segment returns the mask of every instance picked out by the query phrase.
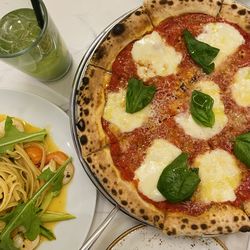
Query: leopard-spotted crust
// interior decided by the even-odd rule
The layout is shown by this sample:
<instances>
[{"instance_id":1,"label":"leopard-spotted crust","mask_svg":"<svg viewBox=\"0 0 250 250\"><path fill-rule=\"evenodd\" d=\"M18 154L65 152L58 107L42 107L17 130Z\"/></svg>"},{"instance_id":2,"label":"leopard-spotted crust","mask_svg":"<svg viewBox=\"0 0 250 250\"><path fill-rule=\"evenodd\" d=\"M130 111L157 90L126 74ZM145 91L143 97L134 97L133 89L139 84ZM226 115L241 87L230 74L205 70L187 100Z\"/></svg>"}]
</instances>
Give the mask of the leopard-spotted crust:
<instances>
[{"instance_id":1,"label":"leopard-spotted crust","mask_svg":"<svg viewBox=\"0 0 250 250\"><path fill-rule=\"evenodd\" d=\"M217 16L220 10L222 4L222 0L188 0L182 1L184 0L144 0L144 5L146 8L148 12L154 26L160 25L160 21L161 22L167 18L172 16L176 16L187 13L202 13L207 14L213 16Z\"/></svg>"},{"instance_id":2,"label":"leopard-spotted crust","mask_svg":"<svg viewBox=\"0 0 250 250\"><path fill-rule=\"evenodd\" d=\"M107 147L97 152L86 157L86 161L94 174L105 189L113 198L119 204L129 212L137 218L142 220L159 228L163 229L164 221L164 213L156 208L152 205L144 201L139 195L137 191L135 186L130 182L125 181L120 177L120 173L114 165L112 158L110 154L110 149Z\"/></svg>"},{"instance_id":3,"label":"leopard-spotted crust","mask_svg":"<svg viewBox=\"0 0 250 250\"><path fill-rule=\"evenodd\" d=\"M244 209L244 210L249 217L250 217L250 201L246 201L246 203L245 201L243 205Z\"/></svg>"},{"instance_id":4,"label":"leopard-spotted crust","mask_svg":"<svg viewBox=\"0 0 250 250\"><path fill-rule=\"evenodd\" d=\"M191 235L189 236L198 235L209 235L226 234L240 231L245 232L250 231L250 221L247 215L244 211L239 208L234 207L230 205L220 204L214 204L211 208L202 214L197 216L192 216L177 212L176 213L170 212L166 214L166 219L164 225L164 231L169 235Z\"/></svg>"},{"instance_id":5,"label":"leopard-spotted crust","mask_svg":"<svg viewBox=\"0 0 250 250\"><path fill-rule=\"evenodd\" d=\"M140 38L148 32L152 31L153 27L149 18L145 11L144 7L141 7L124 20L114 26L108 35L95 52L90 62L90 64L103 68L110 71L112 67L112 64L116 57L123 48L133 41Z\"/></svg>"},{"instance_id":6,"label":"leopard-spotted crust","mask_svg":"<svg viewBox=\"0 0 250 250\"><path fill-rule=\"evenodd\" d=\"M79 89L76 97L77 105L77 119L76 124L78 137L81 145L82 155L85 156L102 148L108 143L108 139L102 128L101 120L105 104L105 95L104 93L106 84L110 81L111 74L101 69L89 65L82 80L82 84Z\"/></svg>"},{"instance_id":7,"label":"leopard-spotted crust","mask_svg":"<svg viewBox=\"0 0 250 250\"><path fill-rule=\"evenodd\" d=\"M239 26L249 33L250 33L250 9L233 0L224 0L221 10L219 15L224 18L228 21L238 24Z\"/></svg>"}]
</instances>

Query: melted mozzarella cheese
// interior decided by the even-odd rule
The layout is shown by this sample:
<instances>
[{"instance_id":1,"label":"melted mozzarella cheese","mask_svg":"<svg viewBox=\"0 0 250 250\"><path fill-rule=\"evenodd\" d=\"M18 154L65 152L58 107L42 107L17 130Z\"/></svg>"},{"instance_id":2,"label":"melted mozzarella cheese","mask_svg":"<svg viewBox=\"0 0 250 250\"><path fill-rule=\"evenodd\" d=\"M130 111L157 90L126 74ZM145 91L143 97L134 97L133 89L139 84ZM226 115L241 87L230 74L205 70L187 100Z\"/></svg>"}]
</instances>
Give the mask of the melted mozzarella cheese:
<instances>
[{"instance_id":1,"label":"melted mozzarella cheese","mask_svg":"<svg viewBox=\"0 0 250 250\"><path fill-rule=\"evenodd\" d=\"M129 132L135 129L136 128L143 126L142 125L147 119L150 115L151 111L150 104L148 106L141 110L135 113L131 114L126 112L126 91L124 90L120 90L119 92L111 93L108 94L107 98L107 102L104 111L104 116L103 114L104 119L110 122L118 127L121 131L122 132Z\"/></svg>"},{"instance_id":2,"label":"melted mozzarella cheese","mask_svg":"<svg viewBox=\"0 0 250 250\"><path fill-rule=\"evenodd\" d=\"M144 80L148 79L155 76L166 76L177 72L177 68L180 63L182 59L182 55L178 52L176 52L174 48L166 44L159 34L155 31L150 34L145 36L141 39L135 42L132 49L132 57L136 64L137 68L137 72L140 77Z\"/></svg>"},{"instance_id":3,"label":"melted mozzarella cheese","mask_svg":"<svg viewBox=\"0 0 250 250\"><path fill-rule=\"evenodd\" d=\"M195 195L194 194L194 199L205 202L217 202L234 201L236 198L235 192L236 188L240 185L241 179L241 172L234 157L226 151L221 149L217 149L210 152L206 152L206 153L197 157L193 165L194 167L199 168L199 174L201 181L199 185L198 189Z\"/></svg>"},{"instance_id":4,"label":"melted mozzarella cheese","mask_svg":"<svg viewBox=\"0 0 250 250\"><path fill-rule=\"evenodd\" d=\"M250 67L245 67L243 68L242 68L236 73L233 85L231 87L232 95L237 104L244 107L249 107L250 105Z\"/></svg>"},{"instance_id":5,"label":"melted mozzarella cheese","mask_svg":"<svg viewBox=\"0 0 250 250\"><path fill-rule=\"evenodd\" d=\"M153 142L152 146L148 149L146 157L144 161L140 167L135 171L135 179L139 179L138 187L139 191L152 200L157 202L166 200L157 189L157 184L160 176L165 167L171 163L177 156L181 154L181 150L174 145L165 140L161 139L157 139Z\"/></svg>"},{"instance_id":6,"label":"melted mozzarella cheese","mask_svg":"<svg viewBox=\"0 0 250 250\"><path fill-rule=\"evenodd\" d=\"M214 60L215 66L219 66L226 58L234 53L245 41L243 37L239 32L238 30L233 27L233 26L226 23L210 23L206 25L205 25L203 29L203 31L200 35L196 37L199 40L219 49L221 49L220 50L217 56Z\"/></svg>"},{"instance_id":7,"label":"melted mozzarella cheese","mask_svg":"<svg viewBox=\"0 0 250 250\"><path fill-rule=\"evenodd\" d=\"M175 115L175 120L180 127L182 127L186 134L187 134L197 139L208 139L219 133L220 133L227 123L228 119L224 112L224 106L220 98L220 90L218 86L218 85L211 81L200 81L197 85L196 89L199 91L209 95L213 98L214 101L213 110L215 117L215 123L213 127L211 128L200 125L194 121L190 113L189 112L183 113L181 113L176 116Z\"/></svg>"}]
</instances>

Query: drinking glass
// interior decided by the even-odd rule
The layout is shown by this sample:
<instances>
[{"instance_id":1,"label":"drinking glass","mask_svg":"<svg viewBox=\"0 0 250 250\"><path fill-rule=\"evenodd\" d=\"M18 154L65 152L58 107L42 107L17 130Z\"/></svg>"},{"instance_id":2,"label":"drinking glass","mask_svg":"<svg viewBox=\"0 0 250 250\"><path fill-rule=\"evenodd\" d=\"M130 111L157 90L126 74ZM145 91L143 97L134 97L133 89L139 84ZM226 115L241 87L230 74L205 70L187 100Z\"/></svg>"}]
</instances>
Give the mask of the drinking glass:
<instances>
[{"instance_id":1,"label":"drinking glass","mask_svg":"<svg viewBox=\"0 0 250 250\"><path fill-rule=\"evenodd\" d=\"M18 69L43 82L55 81L63 77L67 73L70 68L72 60L71 56L68 51L65 44L52 20L48 14L47 10L43 1L41 0L37 0L41 8L41 12L44 23L42 27L40 27L30 1L22 0L0 0L0 59Z\"/></svg>"}]
</instances>

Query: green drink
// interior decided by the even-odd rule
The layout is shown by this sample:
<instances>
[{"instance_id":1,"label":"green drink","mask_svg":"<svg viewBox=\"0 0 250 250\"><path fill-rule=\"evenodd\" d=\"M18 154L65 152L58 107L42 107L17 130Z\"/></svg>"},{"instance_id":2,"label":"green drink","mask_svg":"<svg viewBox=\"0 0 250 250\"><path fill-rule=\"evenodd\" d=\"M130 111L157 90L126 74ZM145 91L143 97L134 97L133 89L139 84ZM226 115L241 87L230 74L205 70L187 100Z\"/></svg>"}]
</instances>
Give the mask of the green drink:
<instances>
[{"instance_id":1,"label":"green drink","mask_svg":"<svg viewBox=\"0 0 250 250\"><path fill-rule=\"evenodd\" d=\"M33 9L25 8L21 8L13 11L5 15L0 21L0 58L4 59L4 61L14 66L24 72L42 81L53 81L65 76L71 65L71 57L57 30L52 21L44 11L44 15L45 20L43 29L41 30L37 22Z\"/></svg>"}]
</instances>

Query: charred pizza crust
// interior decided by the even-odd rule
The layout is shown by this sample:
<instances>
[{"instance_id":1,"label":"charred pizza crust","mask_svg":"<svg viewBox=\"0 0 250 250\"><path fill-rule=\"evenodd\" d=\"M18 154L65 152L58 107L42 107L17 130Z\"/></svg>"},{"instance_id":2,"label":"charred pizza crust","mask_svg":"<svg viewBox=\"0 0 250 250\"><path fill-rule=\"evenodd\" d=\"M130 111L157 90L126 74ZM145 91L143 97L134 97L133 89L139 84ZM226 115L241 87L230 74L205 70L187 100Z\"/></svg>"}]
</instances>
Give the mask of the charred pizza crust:
<instances>
[{"instance_id":1,"label":"charred pizza crust","mask_svg":"<svg viewBox=\"0 0 250 250\"><path fill-rule=\"evenodd\" d=\"M101 69L89 65L82 80L82 84L79 89L77 95L77 108L78 120L76 121L77 131L78 137L81 144L82 155L85 157L91 153L99 150L103 147L108 144L108 139L102 127L101 120L105 104L105 87L108 83L110 79L111 74Z\"/></svg>"},{"instance_id":2,"label":"charred pizza crust","mask_svg":"<svg viewBox=\"0 0 250 250\"><path fill-rule=\"evenodd\" d=\"M206 211L202 214L197 216L184 215L183 213L175 212L177 213L171 212L166 214L166 219L164 225L164 230L168 235L172 235L176 234L181 235L211 235L224 234L236 232L240 231L245 232L250 231L250 221L246 213L241 209L235 207L231 205L219 204L214 204L211 208Z\"/></svg>"},{"instance_id":3,"label":"charred pizza crust","mask_svg":"<svg viewBox=\"0 0 250 250\"><path fill-rule=\"evenodd\" d=\"M237 24L242 28L249 33L250 33L250 13L249 9L233 0L224 0L222 7L220 11L219 15L229 21Z\"/></svg>"},{"instance_id":4,"label":"charred pizza crust","mask_svg":"<svg viewBox=\"0 0 250 250\"><path fill-rule=\"evenodd\" d=\"M146 8L154 26L155 26L159 25L162 21L169 17L181 15L187 13L200 13L207 14L211 16L217 16L220 10L222 4L222 0L188 0L184 1L180 0L144 0L144 4Z\"/></svg>"},{"instance_id":5,"label":"charred pizza crust","mask_svg":"<svg viewBox=\"0 0 250 250\"><path fill-rule=\"evenodd\" d=\"M128 18L116 25L114 27L95 52L86 71L79 91L77 95L78 116L77 125L78 137L80 141L82 150L82 154L97 180L119 205L137 218L157 227L161 229L169 235L210 235L231 233L239 231L243 232L250 231L250 201L245 202L242 208L238 208L228 204L213 204L203 213L199 215L190 215L180 212L164 212L153 205L147 202L139 195L134 183L123 179L119 171L113 162L110 152L109 141L102 127L102 118L105 105L105 89L110 80L112 71L112 64L115 59L122 49L126 47L129 43L138 39L152 30L156 26L165 19L171 16L176 16L187 13L201 13L213 16L220 16L225 19L237 24L249 33L250 31L250 20L249 11L245 7L230 0L188 0L184 1L180 0L145 0L144 6L132 13Z\"/></svg>"},{"instance_id":6,"label":"charred pizza crust","mask_svg":"<svg viewBox=\"0 0 250 250\"><path fill-rule=\"evenodd\" d=\"M100 67L109 71L111 71L113 62L121 50L131 42L142 37L142 36L151 31L152 31L153 27L144 7L141 7L134 12L127 18L114 26L105 39L100 45L95 52L90 62L92 65Z\"/></svg>"},{"instance_id":7,"label":"charred pizza crust","mask_svg":"<svg viewBox=\"0 0 250 250\"><path fill-rule=\"evenodd\" d=\"M246 213L248 216L249 218L250 216L250 201L248 201L243 204L243 208Z\"/></svg>"}]
</instances>

